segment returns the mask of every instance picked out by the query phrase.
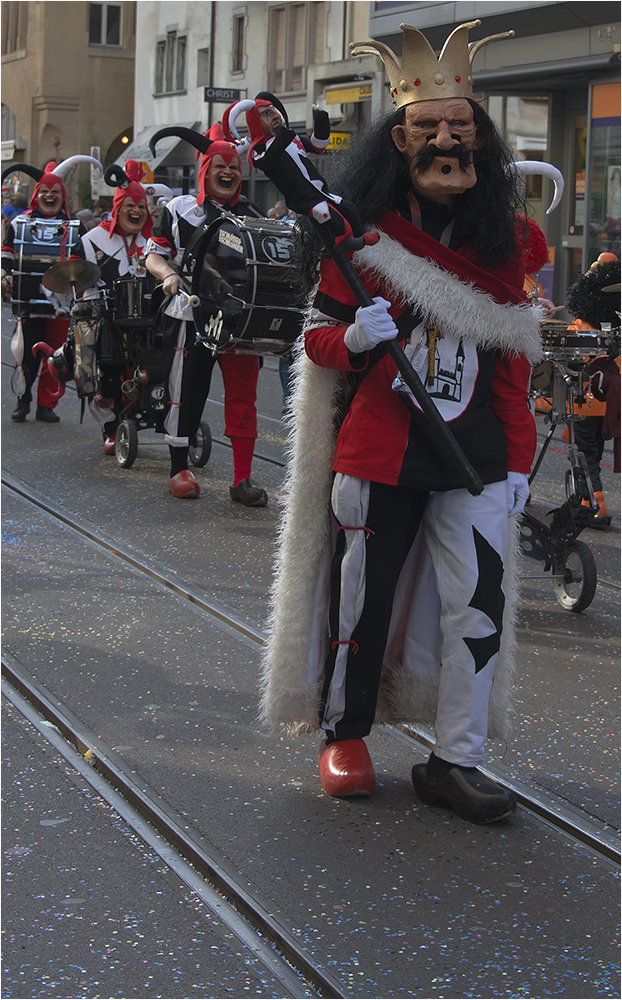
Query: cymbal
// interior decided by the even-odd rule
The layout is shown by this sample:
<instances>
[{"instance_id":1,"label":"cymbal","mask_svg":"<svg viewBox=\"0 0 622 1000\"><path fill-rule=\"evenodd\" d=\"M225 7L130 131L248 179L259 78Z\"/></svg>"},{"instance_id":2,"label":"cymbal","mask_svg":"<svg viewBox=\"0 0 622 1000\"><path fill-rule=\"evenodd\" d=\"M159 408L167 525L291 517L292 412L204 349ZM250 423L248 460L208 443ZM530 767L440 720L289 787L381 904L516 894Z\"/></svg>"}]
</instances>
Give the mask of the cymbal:
<instances>
[{"instance_id":1,"label":"cymbal","mask_svg":"<svg viewBox=\"0 0 622 1000\"><path fill-rule=\"evenodd\" d=\"M603 292L620 293L621 289L621 283L619 282L605 287L600 290Z\"/></svg>"},{"instance_id":2,"label":"cymbal","mask_svg":"<svg viewBox=\"0 0 622 1000\"><path fill-rule=\"evenodd\" d=\"M60 294L79 293L94 285L102 275L99 267L91 262L80 259L71 259L55 264L46 271L42 279L42 284L49 290Z\"/></svg>"}]
</instances>

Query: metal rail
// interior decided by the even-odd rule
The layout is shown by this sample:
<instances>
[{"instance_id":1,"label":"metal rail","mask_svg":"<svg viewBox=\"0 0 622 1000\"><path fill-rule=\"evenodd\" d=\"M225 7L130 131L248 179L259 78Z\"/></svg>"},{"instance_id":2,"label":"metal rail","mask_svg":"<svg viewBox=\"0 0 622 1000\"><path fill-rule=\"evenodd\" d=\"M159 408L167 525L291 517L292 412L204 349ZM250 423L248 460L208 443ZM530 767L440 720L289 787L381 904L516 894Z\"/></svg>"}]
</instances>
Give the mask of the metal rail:
<instances>
[{"instance_id":1,"label":"metal rail","mask_svg":"<svg viewBox=\"0 0 622 1000\"><path fill-rule=\"evenodd\" d=\"M93 527L73 514L64 511L52 501L5 473L2 477L2 484L110 553L212 616L242 636L262 646L267 639L263 630L253 625L232 609L208 598L196 588L175 578L173 574L164 572L134 550ZM496 764L481 768L483 772L514 793L520 806L562 833L616 865L620 864L619 832L556 796L528 786ZM396 736L407 740L422 753L428 754L432 744L427 734L418 726L391 727Z\"/></svg>"},{"instance_id":2,"label":"metal rail","mask_svg":"<svg viewBox=\"0 0 622 1000\"><path fill-rule=\"evenodd\" d=\"M316 959L299 943L301 934L274 903L243 877L217 849L194 829L108 746L10 655L2 654L2 694L45 736L101 797L105 799L141 838L218 917L281 984L292 997L313 996L343 998L348 996L339 982L328 970L329 956L319 953Z\"/></svg>"}]
</instances>

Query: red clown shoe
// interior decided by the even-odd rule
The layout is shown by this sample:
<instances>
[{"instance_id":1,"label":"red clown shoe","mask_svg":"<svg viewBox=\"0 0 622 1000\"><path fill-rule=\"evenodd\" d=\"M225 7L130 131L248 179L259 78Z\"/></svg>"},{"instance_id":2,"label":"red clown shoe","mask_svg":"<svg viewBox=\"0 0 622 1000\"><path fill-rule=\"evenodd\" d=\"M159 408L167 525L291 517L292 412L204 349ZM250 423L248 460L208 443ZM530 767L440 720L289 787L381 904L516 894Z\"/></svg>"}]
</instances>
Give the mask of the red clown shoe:
<instances>
[{"instance_id":1,"label":"red clown shoe","mask_svg":"<svg viewBox=\"0 0 622 1000\"><path fill-rule=\"evenodd\" d=\"M370 796L375 788L375 775L373 765L366 745L363 739L340 740L321 747L318 758L322 788L327 794L336 797Z\"/></svg>"},{"instance_id":2,"label":"red clown shoe","mask_svg":"<svg viewBox=\"0 0 622 1000\"><path fill-rule=\"evenodd\" d=\"M174 497L191 499L198 498L200 491L200 486L192 472L188 470L184 470L170 478L168 483L170 492Z\"/></svg>"}]
</instances>

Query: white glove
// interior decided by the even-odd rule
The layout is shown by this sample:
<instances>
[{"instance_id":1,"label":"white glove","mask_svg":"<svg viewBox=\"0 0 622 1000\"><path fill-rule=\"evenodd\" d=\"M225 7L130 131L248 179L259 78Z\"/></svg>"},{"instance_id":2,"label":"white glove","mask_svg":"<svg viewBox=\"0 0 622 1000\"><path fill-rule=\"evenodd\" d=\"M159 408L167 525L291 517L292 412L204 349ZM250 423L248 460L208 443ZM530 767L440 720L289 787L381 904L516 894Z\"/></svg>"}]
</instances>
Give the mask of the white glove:
<instances>
[{"instance_id":1,"label":"white glove","mask_svg":"<svg viewBox=\"0 0 622 1000\"><path fill-rule=\"evenodd\" d=\"M375 297L372 306L358 307L354 324L348 327L344 335L344 341L348 349L356 354L371 350L383 341L394 339L398 336L398 330L388 311L392 304L380 297Z\"/></svg>"},{"instance_id":2,"label":"white glove","mask_svg":"<svg viewBox=\"0 0 622 1000\"><path fill-rule=\"evenodd\" d=\"M516 515L522 512L526 504L530 494L530 489L528 478L525 474L516 472L508 472L506 484L508 512L508 516Z\"/></svg>"}]
</instances>

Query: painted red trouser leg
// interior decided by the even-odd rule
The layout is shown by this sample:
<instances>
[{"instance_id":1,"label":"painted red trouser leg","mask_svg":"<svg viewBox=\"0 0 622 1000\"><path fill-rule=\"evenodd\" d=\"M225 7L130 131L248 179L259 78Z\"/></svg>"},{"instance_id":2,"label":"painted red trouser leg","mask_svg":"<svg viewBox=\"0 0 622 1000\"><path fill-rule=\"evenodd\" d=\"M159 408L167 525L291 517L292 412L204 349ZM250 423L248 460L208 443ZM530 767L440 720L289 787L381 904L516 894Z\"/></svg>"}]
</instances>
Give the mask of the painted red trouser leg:
<instances>
[{"instance_id":1,"label":"painted red trouser leg","mask_svg":"<svg viewBox=\"0 0 622 1000\"><path fill-rule=\"evenodd\" d=\"M257 421L256 404L257 384L259 372L259 358L255 355L237 355L230 353L223 353L218 356L224 387L225 435L231 438L246 438L257 439Z\"/></svg>"},{"instance_id":2,"label":"painted red trouser leg","mask_svg":"<svg viewBox=\"0 0 622 1000\"><path fill-rule=\"evenodd\" d=\"M49 371L44 358L40 371L37 394L37 405L53 409L65 391L65 383L60 383ZM55 350L63 345L66 341L69 328L69 320L62 318L54 318L46 320L45 329L45 341Z\"/></svg>"}]
</instances>

